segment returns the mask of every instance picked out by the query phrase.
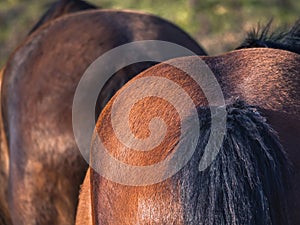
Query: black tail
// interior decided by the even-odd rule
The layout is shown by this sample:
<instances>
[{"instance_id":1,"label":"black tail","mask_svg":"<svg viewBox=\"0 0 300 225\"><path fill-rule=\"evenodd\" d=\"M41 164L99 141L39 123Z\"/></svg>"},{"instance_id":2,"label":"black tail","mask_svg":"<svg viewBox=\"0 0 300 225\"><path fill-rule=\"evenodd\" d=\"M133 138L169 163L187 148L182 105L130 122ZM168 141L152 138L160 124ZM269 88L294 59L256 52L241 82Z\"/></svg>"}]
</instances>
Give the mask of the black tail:
<instances>
[{"instance_id":1,"label":"black tail","mask_svg":"<svg viewBox=\"0 0 300 225\"><path fill-rule=\"evenodd\" d=\"M282 29L278 29L277 31L271 32L271 28L272 20L266 26L262 27L258 24L258 28L253 30L254 31L249 32L247 38L243 42L237 49L247 48L264 47L279 49L290 51L295 53L300 54L300 18L289 30L285 31Z\"/></svg>"},{"instance_id":2,"label":"black tail","mask_svg":"<svg viewBox=\"0 0 300 225\"><path fill-rule=\"evenodd\" d=\"M30 31L29 34L33 33L36 30L41 26L47 22L48 22L65 14L71 13L79 11L86 10L97 9L97 7L96 6L84 1L80 0L60 0L50 5L48 10L46 12Z\"/></svg>"},{"instance_id":3,"label":"black tail","mask_svg":"<svg viewBox=\"0 0 300 225\"><path fill-rule=\"evenodd\" d=\"M197 168L210 134L210 112L206 109L199 109L199 114L201 122L201 133L198 145L195 153L192 159L179 175L181 180L182 194L182 202L184 206L185 223L190 224L217 225L288 225L285 197L285 187L289 170L289 163L276 134L272 128L267 124L265 119L259 114L255 108L247 106L243 102L238 101L233 104L228 106L227 131L223 144L216 158L213 162L205 171L199 172Z\"/></svg>"}]
</instances>

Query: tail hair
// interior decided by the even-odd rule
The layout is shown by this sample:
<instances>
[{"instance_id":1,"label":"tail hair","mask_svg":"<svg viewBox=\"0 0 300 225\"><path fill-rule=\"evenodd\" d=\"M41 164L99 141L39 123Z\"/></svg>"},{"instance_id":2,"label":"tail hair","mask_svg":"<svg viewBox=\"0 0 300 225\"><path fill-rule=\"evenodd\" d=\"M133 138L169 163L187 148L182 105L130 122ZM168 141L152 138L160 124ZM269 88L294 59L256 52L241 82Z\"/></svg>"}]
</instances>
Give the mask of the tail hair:
<instances>
[{"instance_id":1,"label":"tail hair","mask_svg":"<svg viewBox=\"0 0 300 225\"><path fill-rule=\"evenodd\" d=\"M185 179L181 180L182 196L182 201L184 205L184 212L186 224L221 225L265 225L269 224L276 225L284 225L288 224L288 220L286 211L285 190L286 182L289 172L290 164L275 132L266 122L265 118L261 116L255 107L248 106L241 101L237 100L227 106L228 117L227 118L227 132L220 150L216 158L210 166L205 171L198 171L197 167L202 156L210 134L211 117L209 108L201 108L198 110L201 123L200 136L196 151L192 159L188 164L181 172L180 177Z\"/></svg>"},{"instance_id":2,"label":"tail hair","mask_svg":"<svg viewBox=\"0 0 300 225\"><path fill-rule=\"evenodd\" d=\"M291 28L287 30L280 28L274 31L271 31L272 20L271 19L264 27L259 24L256 28L249 32L246 38L243 42L237 49L263 47L279 49L290 51L295 53L300 54L300 20L299 18Z\"/></svg>"}]
</instances>

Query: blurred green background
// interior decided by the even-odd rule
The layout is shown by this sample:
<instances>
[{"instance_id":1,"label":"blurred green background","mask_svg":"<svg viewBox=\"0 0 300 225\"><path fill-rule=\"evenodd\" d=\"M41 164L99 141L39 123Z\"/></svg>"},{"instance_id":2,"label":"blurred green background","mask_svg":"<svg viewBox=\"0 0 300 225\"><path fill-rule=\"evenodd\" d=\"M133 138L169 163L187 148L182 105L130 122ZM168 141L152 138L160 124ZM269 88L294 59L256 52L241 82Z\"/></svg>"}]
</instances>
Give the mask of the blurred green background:
<instances>
[{"instance_id":1,"label":"blurred green background","mask_svg":"<svg viewBox=\"0 0 300 225\"><path fill-rule=\"evenodd\" d=\"M300 0L190 0L89 0L89 2L104 8L127 9L134 9L152 13L158 15L171 21L178 25L186 31L192 36L207 50L209 54L213 55L233 49L242 41L248 31L257 26L258 22L265 24L273 18L273 26L287 26L299 18L300 12ZM24 38L35 23L53 1L49 0L0 0L0 67L5 62L9 55L18 45Z\"/></svg>"}]
</instances>

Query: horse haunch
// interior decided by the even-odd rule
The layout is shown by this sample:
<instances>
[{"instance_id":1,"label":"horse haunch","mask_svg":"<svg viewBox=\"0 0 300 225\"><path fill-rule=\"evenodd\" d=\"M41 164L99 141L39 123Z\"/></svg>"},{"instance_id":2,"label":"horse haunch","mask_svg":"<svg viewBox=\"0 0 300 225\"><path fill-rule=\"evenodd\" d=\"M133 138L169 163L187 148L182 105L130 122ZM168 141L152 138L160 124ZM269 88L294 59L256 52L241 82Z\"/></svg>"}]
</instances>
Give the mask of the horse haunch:
<instances>
[{"instance_id":1,"label":"horse haunch","mask_svg":"<svg viewBox=\"0 0 300 225\"><path fill-rule=\"evenodd\" d=\"M111 99L102 112L99 118L93 140L91 160L92 166L90 177L90 196L81 195L81 199L92 198L92 215L94 224L247 224L299 224L300 218L297 213L300 203L298 192L300 155L298 149L299 144L298 133L300 126L299 114L300 110L300 80L299 75L300 55L286 51L271 49L256 48L235 51L213 57L201 57L213 72L222 89L225 99L234 103L227 105L227 131L223 144L217 157L206 171L199 172L198 167L210 130L210 119L207 98L192 78L182 71L166 63L162 63L147 70L131 80ZM126 164L144 167L164 160L171 155L176 147L180 133L180 120L189 120L189 113L180 119L170 103L152 96L137 102L131 107L128 124L133 135L141 139L149 137L149 124L152 118L161 117L167 127L163 141L150 151L135 151L121 142L112 126L111 113L114 102L123 91L130 87L128 96L135 96L135 89L131 87L138 80L147 77L163 77L174 82L185 90L194 102L202 125L198 144L194 156L182 170L172 177L156 184L145 186L129 186L110 180L97 173L97 168L122 174L116 167L111 167L110 161L104 161L96 140L100 139L111 156ZM176 58L171 61L181 65L185 71L191 70L198 71L198 76L203 76L196 66L197 57ZM137 87L145 91L156 88L151 82ZM138 183L147 174L139 174L130 178ZM161 89L172 93L171 85ZM123 107L119 106L113 112L122 111ZM240 99L243 103L231 99ZM179 96L176 101L182 101ZM292 172L289 171L292 164Z\"/></svg>"},{"instance_id":2,"label":"horse haunch","mask_svg":"<svg viewBox=\"0 0 300 225\"><path fill-rule=\"evenodd\" d=\"M3 126L2 109L1 111L1 117L0 121L1 131L0 136L1 134L0 159L1 164L0 173L0 179L2 186L0 194L0 224L7 225L12 224L9 212L8 202L7 198L8 194L8 181L9 155L5 131ZM46 23L66 14L83 10L92 9L96 9L96 7L90 4L80 0L64 0L53 3L51 6L38 22L34 26L30 31L29 35ZM1 85L2 85L3 74L5 66L1 69L1 77L0 75Z\"/></svg>"},{"instance_id":3,"label":"horse haunch","mask_svg":"<svg viewBox=\"0 0 300 225\"><path fill-rule=\"evenodd\" d=\"M82 75L89 65L98 57L107 51L117 46L134 41L145 40L162 40L175 43L183 46L198 54L205 54L201 47L190 37L180 29L172 24L155 16L128 11L104 10L94 10L81 13L76 13L50 22L36 31L18 48L10 58L5 70L3 83L2 98L3 113L10 154L9 197L10 210L14 224L74 224L79 187L83 180L87 165L80 154L74 139L72 127L72 106L73 96L77 85ZM123 83L153 64L145 63L137 66L133 65L115 74L119 82L110 81L104 89L100 102L105 105L108 100Z\"/></svg>"}]
</instances>

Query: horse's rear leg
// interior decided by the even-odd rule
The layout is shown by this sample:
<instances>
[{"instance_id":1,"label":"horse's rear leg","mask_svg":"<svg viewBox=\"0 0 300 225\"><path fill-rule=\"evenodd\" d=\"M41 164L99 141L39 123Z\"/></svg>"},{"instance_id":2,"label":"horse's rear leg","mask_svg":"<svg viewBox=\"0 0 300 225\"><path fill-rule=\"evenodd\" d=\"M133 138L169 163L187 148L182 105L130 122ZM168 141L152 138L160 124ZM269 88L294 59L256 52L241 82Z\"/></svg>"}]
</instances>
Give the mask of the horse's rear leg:
<instances>
[{"instance_id":1,"label":"horse's rear leg","mask_svg":"<svg viewBox=\"0 0 300 225\"><path fill-rule=\"evenodd\" d=\"M73 225L75 220L75 216L78 199L79 187L83 179L85 171L83 167L85 161L79 161L76 149L69 150L69 152L74 152L75 157L68 155L57 155L58 153L53 151L51 155L46 151L40 148L40 153L27 148L23 150L15 148L11 152L11 158L9 184L9 205L12 217L13 224L20 225Z\"/></svg>"}]
</instances>

